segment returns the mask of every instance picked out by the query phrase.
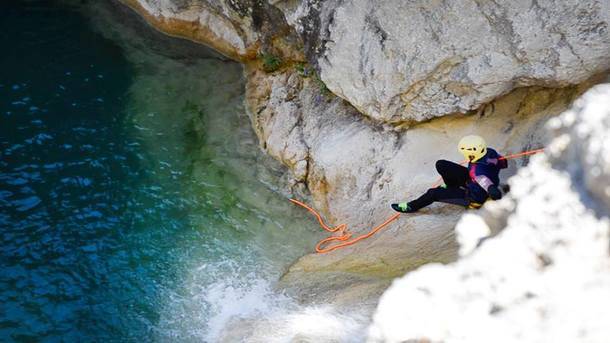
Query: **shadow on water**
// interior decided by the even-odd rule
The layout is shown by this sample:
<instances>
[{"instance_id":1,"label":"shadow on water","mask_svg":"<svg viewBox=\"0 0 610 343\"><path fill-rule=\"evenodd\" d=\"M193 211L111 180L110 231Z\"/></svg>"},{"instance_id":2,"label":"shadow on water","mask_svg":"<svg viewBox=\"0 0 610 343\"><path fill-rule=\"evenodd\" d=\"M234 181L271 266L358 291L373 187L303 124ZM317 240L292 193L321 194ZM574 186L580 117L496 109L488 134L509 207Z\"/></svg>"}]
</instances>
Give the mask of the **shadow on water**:
<instances>
[{"instance_id":1,"label":"shadow on water","mask_svg":"<svg viewBox=\"0 0 610 343\"><path fill-rule=\"evenodd\" d=\"M5 48L0 58L0 242L0 341L55 340L188 340L213 340L225 323L236 316L254 316L274 309L274 302L286 303L291 301L273 292L273 283L289 263L310 249L317 235L304 229L311 222L266 185L277 185L282 172L260 153L243 106L243 83L241 67L194 43L165 37L147 27L141 20L115 3L91 1L25 1L0 3L0 44Z\"/></svg>"}]
</instances>

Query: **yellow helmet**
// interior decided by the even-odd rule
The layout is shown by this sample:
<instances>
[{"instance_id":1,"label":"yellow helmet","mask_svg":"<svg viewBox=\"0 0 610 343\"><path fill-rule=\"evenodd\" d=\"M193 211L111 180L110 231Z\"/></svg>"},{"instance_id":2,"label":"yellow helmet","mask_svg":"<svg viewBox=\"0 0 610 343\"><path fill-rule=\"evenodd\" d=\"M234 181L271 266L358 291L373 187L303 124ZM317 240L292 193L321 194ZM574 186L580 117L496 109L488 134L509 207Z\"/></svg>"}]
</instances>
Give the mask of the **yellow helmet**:
<instances>
[{"instance_id":1,"label":"yellow helmet","mask_svg":"<svg viewBox=\"0 0 610 343\"><path fill-rule=\"evenodd\" d=\"M458 145L458 149L461 154L463 154L467 161L471 162L475 162L481 158L486 154L487 150L487 146L485 141L482 137L475 135L468 135L461 139Z\"/></svg>"}]
</instances>

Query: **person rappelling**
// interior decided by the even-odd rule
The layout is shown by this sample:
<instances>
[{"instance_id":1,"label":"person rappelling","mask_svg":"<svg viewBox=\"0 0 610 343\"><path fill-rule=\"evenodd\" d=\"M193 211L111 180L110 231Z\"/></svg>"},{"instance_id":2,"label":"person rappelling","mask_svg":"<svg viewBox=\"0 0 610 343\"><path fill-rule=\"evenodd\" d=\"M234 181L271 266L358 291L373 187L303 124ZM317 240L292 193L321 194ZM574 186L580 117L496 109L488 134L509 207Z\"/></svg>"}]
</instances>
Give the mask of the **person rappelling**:
<instances>
[{"instance_id":1,"label":"person rappelling","mask_svg":"<svg viewBox=\"0 0 610 343\"><path fill-rule=\"evenodd\" d=\"M498 154L494 149L487 147L485 140L481 136L471 135L462 138L458 145L458 149L468 162L467 167L447 160L437 160L436 169L441 176L444 183L437 187L431 188L418 198L408 202L394 203L390 205L395 211L403 213L412 213L435 202L448 203L473 208L480 208L488 198L495 200L501 199L502 195L500 188L499 172L508 166L506 158Z\"/></svg>"},{"instance_id":2,"label":"person rappelling","mask_svg":"<svg viewBox=\"0 0 610 343\"><path fill-rule=\"evenodd\" d=\"M536 154L544 152L544 148L540 148L502 156L493 149L488 147L482 137L471 135L462 138L458 145L459 152L463 154L468 163L467 167L445 160L436 161L436 168L445 183L440 186L431 188L421 196L413 201L391 204L392 209L398 211L366 233L353 237L346 224L340 224L334 227L327 225L323 220L320 214L311 207L295 199L289 199L293 203L306 209L316 217L321 227L333 235L319 241L315 248L317 253L326 253L352 245L373 235L400 217L402 213L412 213L435 202L441 202L454 204L472 208L480 208L485 201L489 199L497 200L502 198L499 174L500 170L508 167L507 160ZM340 242L331 245L330 242Z\"/></svg>"}]
</instances>

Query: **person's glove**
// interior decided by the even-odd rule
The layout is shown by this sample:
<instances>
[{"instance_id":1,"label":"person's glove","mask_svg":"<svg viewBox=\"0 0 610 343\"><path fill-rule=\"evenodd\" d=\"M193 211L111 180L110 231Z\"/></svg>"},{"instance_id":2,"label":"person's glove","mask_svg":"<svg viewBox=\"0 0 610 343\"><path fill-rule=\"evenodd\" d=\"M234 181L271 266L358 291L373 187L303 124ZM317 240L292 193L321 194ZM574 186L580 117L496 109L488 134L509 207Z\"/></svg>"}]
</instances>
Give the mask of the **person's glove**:
<instances>
[{"instance_id":1,"label":"person's glove","mask_svg":"<svg viewBox=\"0 0 610 343\"><path fill-rule=\"evenodd\" d=\"M491 199L496 200L498 200L502 198L502 193L496 185L492 185L488 187L487 191Z\"/></svg>"}]
</instances>

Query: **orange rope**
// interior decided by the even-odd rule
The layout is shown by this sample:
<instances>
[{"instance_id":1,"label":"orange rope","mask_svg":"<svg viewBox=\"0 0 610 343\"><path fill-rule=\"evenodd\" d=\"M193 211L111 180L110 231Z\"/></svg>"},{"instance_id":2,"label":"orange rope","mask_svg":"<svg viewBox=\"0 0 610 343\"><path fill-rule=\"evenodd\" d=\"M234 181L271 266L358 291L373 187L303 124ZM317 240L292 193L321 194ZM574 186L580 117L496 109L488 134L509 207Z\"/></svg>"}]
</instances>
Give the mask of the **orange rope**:
<instances>
[{"instance_id":1,"label":"orange rope","mask_svg":"<svg viewBox=\"0 0 610 343\"><path fill-rule=\"evenodd\" d=\"M540 148L542 149L538 149L526 151L520 153L512 154L505 156L504 156L499 159L511 159L523 156L536 154L544 151L544 148Z\"/></svg>"},{"instance_id":2,"label":"orange rope","mask_svg":"<svg viewBox=\"0 0 610 343\"><path fill-rule=\"evenodd\" d=\"M320 215L313 209L300 201L293 199L288 199L292 202L303 207L313 214L317 219L321 227L325 230L332 233L338 232L339 235L330 236L318 242L316 246L316 251L319 253L326 253L345 246L351 245L363 239L365 239L371 236L381 229L389 224L400 216L400 212L395 214L379 225L374 228L366 234L359 236L352 240L347 241L352 235L347 229L347 224L344 223L332 228L325 224ZM322 246L334 240L342 241L346 241L328 248L323 248Z\"/></svg>"},{"instance_id":3,"label":"orange rope","mask_svg":"<svg viewBox=\"0 0 610 343\"><path fill-rule=\"evenodd\" d=\"M331 227L325 224L320 214L306 204L294 199L288 199L293 203L306 209L316 217L321 227L325 230L332 233L338 233L338 235L332 235L318 242L315 248L317 253L325 253L344 247L354 244L359 241L368 238L395 220L398 219L401 213L396 213L374 228L367 233L350 240L352 235L347 228L347 224L343 223L335 227ZM537 149L509 155L501 157L506 160L523 156L536 154L544 151L544 149ZM342 243L329 247L322 247L327 244L333 241L342 241ZM466 164L466 160L459 163L462 164ZM433 187L440 185L438 181ZM442 177L439 181L442 182Z\"/></svg>"}]
</instances>

